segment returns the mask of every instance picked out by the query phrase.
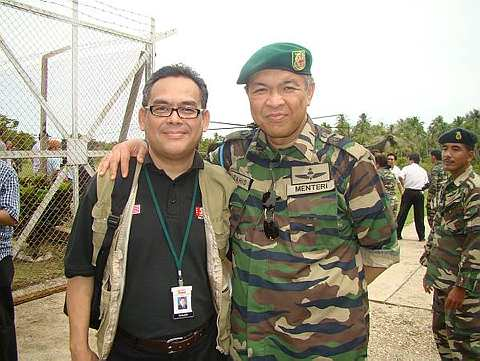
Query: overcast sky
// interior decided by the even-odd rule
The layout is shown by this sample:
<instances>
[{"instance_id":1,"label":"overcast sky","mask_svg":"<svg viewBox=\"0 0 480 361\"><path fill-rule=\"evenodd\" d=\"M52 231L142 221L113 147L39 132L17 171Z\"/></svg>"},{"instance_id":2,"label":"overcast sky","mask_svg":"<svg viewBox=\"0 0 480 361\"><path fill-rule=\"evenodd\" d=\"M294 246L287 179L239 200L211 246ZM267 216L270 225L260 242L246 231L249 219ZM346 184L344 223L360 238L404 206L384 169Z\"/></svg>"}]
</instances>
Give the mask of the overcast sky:
<instances>
[{"instance_id":1,"label":"overcast sky","mask_svg":"<svg viewBox=\"0 0 480 361\"><path fill-rule=\"evenodd\" d=\"M268 43L284 41L299 43L309 48L314 56L312 70L316 83L316 92L309 110L311 116L344 113L351 123L355 123L360 113L365 112L373 122L391 123L401 118L418 115L426 126L436 115L443 115L447 121L480 106L480 3L476 0L401 0L302 1L269 0L217 1L180 0L171 1L130 0L107 0L116 6L151 15L155 18L157 33L176 27L178 34L157 43L156 67L180 61L192 66L205 78L210 92L209 106L213 120L246 124L251 121L247 98L241 86L236 85L236 79L243 64L254 51Z\"/></svg>"}]
</instances>

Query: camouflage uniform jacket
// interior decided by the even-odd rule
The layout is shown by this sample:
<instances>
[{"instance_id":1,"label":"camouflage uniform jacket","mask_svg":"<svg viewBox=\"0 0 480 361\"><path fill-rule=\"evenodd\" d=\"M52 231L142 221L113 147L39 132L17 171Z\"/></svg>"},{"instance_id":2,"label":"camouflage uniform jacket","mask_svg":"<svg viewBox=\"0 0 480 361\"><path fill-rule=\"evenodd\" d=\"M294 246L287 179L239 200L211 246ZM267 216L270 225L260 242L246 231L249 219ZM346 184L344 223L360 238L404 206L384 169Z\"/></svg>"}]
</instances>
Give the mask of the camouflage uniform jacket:
<instances>
[{"instance_id":1,"label":"camouflage uniform jacket","mask_svg":"<svg viewBox=\"0 0 480 361\"><path fill-rule=\"evenodd\" d=\"M316 126L309 119L295 144L287 149L273 150L267 144L264 133L260 130L247 131L228 138L211 156L211 160L223 164L238 184L230 201L231 212L233 263L231 324L233 337L231 355L234 360L361 360L366 358L369 328L368 303L364 265L386 267L396 263L399 259L394 220L391 212L385 212L387 206L383 188L368 151L359 145ZM266 237L263 230L264 212L262 208L262 195L271 189L272 183L276 192L275 219L281 228L278 239L271 240Z\"/></svg>"},{"instance_id":2,"label":"camouflage uniform jacket","mask_svg":"<svg viewBox=\"0 0 480 361\"><path fill-rule=\"evenodd\" d=\"M480 176L474 172L471 165L466 171L455 179L449 177L441 192L438 209L434 221L434 230L429 237L425 254L427 265L426 282L436 288L444 291L454 285L462 286L471 294L480 296Z\"/></svg>"},{"instance_id":3,"label":"camouflage uniform jacket","mask_svg":"<svg viewBox=\"0 0 480 361\"><path fill-rule=\"evenodd\" d=\"M447 176L446 172L444 171L443 166L441 162L437 162L432 168L429 179L430 184L428 189L427 198L427 206L426 204L427 217L430 227L432 227L433 223L434 216L438 206L438 199L440 192L441 186L446 182Z\"/></svg>"},{"instance_id":4,"label":"camouflage uniform jacket","mask_svg":"<svg viewBox=\"0 0 480 361\"><path fill-rule=\"evenodd\" d=\"M393 209L396 203L396 194L397 178L389 168L380 168L379 170L378 168L378 173L381 179L385 189L388 202L389 206Z\"/></svg>"}]
</instances>

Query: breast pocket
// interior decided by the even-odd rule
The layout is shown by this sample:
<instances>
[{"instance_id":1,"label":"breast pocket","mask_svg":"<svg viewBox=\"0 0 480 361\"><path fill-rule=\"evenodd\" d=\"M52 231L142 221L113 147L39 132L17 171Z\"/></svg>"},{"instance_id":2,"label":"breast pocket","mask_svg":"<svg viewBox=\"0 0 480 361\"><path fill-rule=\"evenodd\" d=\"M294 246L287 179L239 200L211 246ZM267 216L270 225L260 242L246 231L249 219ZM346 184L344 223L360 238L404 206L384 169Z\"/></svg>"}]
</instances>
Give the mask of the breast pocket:
<instances>
[{"instance_id":1,"label":"breast pocket","mask_svg":"<svg viewBox=\"0 0 480 361\"><path fill-rule=\"evenodd\" d=\"M338 236L338 208L337 191L330 191L311 194L289 196L287 199L287 204L289 215L291 246L294 251L301 252L317 251L323 249L335 249L341 241Z\"/></svg>"},{"instance_id":2,"label":"breast pocket","mask_svg":"<svg viewBox=\"0 0 480 361\"><path fill-rule=\"evenodd\" d=\"M442 217L443 229L447 234L462 233L464 229L465 224L464 219L464 210L462 201L462 197L459 195L452 197L447 196L442 212Z\"/></svg>"}]
</instances>

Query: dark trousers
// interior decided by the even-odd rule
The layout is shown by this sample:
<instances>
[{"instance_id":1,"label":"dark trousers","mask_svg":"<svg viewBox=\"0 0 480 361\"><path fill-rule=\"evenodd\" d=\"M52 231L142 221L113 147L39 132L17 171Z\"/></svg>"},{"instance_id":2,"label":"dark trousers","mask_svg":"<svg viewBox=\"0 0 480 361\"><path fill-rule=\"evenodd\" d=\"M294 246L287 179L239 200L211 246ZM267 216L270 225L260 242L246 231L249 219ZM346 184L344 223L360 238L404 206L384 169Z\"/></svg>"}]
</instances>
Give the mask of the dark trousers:
<instances>
[{"instance_id":1,"label":"dark trousers","mask_svg":"<svg viewBox=\"0 0 480 361\"><path fill-rule=\"evenodd\" d=\"M403 228L409 211L413 204L414 210L414 218L416 231L420 241L425 239L424 212L424 197L421 191L409 189L405 189L405 190L402 196L400 208L397 220L398 227L397 228L397 238L400 239Z\"/></svg>"},{"instance_id":2,"label":"dark trousers","mask_svg":"<svg viewBox=\"0 0 480 361\"><path fill-rule=\"evenodd\" d=\"M12 284L14 273L13 262L11 256L7 256L0 261L0 361L17 361L17 350L14 317L14 309L12 293Z\"/></svg>"},{"instance_id":3,"label":"dark trousers","mask_svg":"<svg viewBox=\"0 0 480 361\"><path fill-rule=\"evenodd\" d=\"M197 343L187 350L170 354L157 352L136 347L126 342L120 337L116 337L107 361L225 361L229 360L228 356L221 354L216 348L216 338L217 334L215 318L210 324L206 333Z\"/></svg>"}]
</instances>

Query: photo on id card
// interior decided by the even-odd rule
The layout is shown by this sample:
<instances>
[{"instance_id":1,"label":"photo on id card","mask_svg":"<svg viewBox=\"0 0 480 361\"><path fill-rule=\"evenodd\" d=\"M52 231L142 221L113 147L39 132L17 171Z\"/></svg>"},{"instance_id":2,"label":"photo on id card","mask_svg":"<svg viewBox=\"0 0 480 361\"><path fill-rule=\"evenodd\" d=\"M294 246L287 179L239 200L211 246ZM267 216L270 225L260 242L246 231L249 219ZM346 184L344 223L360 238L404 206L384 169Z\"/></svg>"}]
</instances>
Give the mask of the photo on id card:
<instances>
[{"instance_id":1,"label":"photo on id card","mask_svg":"<svg viewBox=\"0 0 480 361\"><path fill-rule=\"evenodd\" d=\"M192 308L192 297L191 299L192 291L192 286L180 286L178 287L172 287L171 289L173 300L173 319L177 319L192 318L194 315Z\"/></svg>"}]
</instances>

